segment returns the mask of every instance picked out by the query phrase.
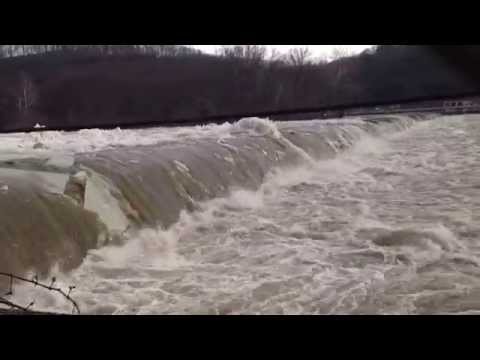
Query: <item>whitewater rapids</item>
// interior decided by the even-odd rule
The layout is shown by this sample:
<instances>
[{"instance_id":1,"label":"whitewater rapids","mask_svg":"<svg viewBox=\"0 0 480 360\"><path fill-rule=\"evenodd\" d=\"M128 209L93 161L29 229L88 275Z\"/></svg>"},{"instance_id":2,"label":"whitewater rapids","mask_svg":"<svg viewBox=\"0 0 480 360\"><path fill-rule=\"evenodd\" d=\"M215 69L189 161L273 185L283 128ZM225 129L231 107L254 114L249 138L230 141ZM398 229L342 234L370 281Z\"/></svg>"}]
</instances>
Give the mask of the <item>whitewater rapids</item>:
<instances>
[{"instance_id":1,"label":"whitewater rapids","mask_svg":"<svg viewBox=\"0 0 480 360\"><path fill-rule=\"evenodd\" d=\"M51 193L83 175L87 178L87 191L75 203L59 190L56 199L39 199L48 235L59 239L48 244L49 253L41 255L43 243L34 243L42 262L29 260L36 255L16 249L32 242L24 238L25 231L2 230L3 264L12 264L13 269L31 266L47 267L49 276L55 276L60 284L77 286L73 294L83 313L100 314L468 314L480 312L480 120L477 115L423 118L404 116L368 121L361 119L297 122L278 124L263 119L245 119L238 123L183 129L123 131L86 131L68 134L58 133L4 135L2 160L15 158L17 170L0 171L0 214L6 219L7 211L2 212L2 201L7 201L12 212L19 197L7 198L17 191L31 191L33 200L48 189ZM36 309L69 312L71 306L53 294L18 284L15 299L28 304L34 297ZM12 171L42 170L65 177L64 181L48 175L48 187L32 190L32 182ZM78 234L75 239L61 237L73 227ZM76 223L58 219L63 212L72 215ZM43 157L51 159L40 164L30 159ZM10 260L14 253L21 261ZM64 257L77 259L66 263Z\"/></svg>"}]
</instances>

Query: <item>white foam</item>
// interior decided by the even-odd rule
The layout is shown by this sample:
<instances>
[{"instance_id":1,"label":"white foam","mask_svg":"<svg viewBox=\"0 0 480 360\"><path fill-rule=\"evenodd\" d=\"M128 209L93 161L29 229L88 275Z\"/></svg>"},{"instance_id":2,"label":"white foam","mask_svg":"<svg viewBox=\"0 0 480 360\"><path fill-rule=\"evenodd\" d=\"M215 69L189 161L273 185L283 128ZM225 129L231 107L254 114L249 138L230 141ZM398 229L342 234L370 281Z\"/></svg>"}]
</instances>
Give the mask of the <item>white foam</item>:
<instances>
[{"instance_id":1,"label":"white foam","mask_svg":"<svg viewBox=\"0 0 480 360\"><path fill-rule=\"evenodd\" d=\"M246 118L232 124L228 123L217 125L213 124L186 128L156 128L136 130L124 130L117 128L112 130L88 129L73 132L53 131L47 131L28 133L0 134L1 143L0 148L4 154L12 153L18 156L47 154L48 155L55 154L59 152L71 154L89 152L120 146L127 146L150 145L179 141L191 140L209 137L220 140L229 138L241 132L256 136L271 136L278 139L283 138L278 127L285 128L302 124L315 127L339 124L347 125L361 123L361 119L324 120L320 121L276 123L268 119L252 118Z\"/></svg>"},{"instance_id":2,"label":"white foam","mask_svg":"<svg viewBox=\"0 0 480 360\"><path fill-rule=\"evenodd\" d=\"M475 264L480 263L475 223L479 218L475 187L479 148L462 146L464 137L473 142L474 131L457 132L458 139L453 139L451 129L477 125L456 119L454 127L448 122L427 122L399 136L385 135L379 140L359 132L344 139L358 141L352 148L327 161L300 164L296 167L277 169L269 174L258 191L235 189L226 197L199 204L197 213L181 214L179 221L169 229L147 229L130 235L129 241L120 246L111 246L92 251L81 267L68 275L58 275L63 283L76 285L78 298L86 312L167 314L176 313L286 313L290 314L331 313L410 313L418 310L416 301L431 281L439 278L449 286L460 280L467 289L476 289L478 273ZM269 136L276 131L264 120L244 121L242 130L257 136ZM469 216L459 226L452 215L454 208L470 210ZM390 244L375 245L376 233L394 237ZM419 160L426 154L436 154L439 148L448 148L445 157L429 155L426 167ZM440 309L444 298L439 292L437 301L430 301L435 309ZM223 125L221 132L230 133L232 125ZM453 166L441 166L445 158L452 161ZM410 239L394 238L406 231ZM212 134L217 128L213 126L202 131ZM435 300L435 289L426 293ZM471 243L464 242L471 235Z\"/></svg>"}]
</instances>

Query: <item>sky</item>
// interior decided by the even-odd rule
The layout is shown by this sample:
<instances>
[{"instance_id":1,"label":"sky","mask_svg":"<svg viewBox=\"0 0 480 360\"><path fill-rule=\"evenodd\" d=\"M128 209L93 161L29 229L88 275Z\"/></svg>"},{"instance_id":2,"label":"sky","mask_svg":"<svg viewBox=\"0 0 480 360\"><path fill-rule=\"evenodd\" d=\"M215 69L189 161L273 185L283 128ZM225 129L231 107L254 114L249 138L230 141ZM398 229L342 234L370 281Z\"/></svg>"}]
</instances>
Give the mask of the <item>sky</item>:
<instances>
[{"instance_id":1,"label":"sky","mask_svg":"<svg viewBox=\"0 0 480 360\"><path fill-rule=\"evenodd\" d=\"M276 48L280 53L286 53L291 49L297 47L308 47L311 51L314 57L325 57L329 58L332 54L333 50L337 48L349 50L347 51L351 52L356 53L360 52L374 45L266 45L269 49ZM193 45L191 46L208 53L214 53L217 48L222 45Z\"/></svg>"}]
</instances>

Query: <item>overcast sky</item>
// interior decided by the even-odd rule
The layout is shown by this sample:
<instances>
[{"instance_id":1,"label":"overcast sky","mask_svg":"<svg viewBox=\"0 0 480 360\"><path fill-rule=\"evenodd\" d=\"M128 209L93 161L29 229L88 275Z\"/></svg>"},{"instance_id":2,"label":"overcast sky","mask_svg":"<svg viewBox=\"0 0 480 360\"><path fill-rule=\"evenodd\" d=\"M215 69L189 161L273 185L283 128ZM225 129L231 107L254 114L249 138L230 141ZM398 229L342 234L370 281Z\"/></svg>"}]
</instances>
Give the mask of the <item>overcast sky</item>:
<instances>
[{"instance_id":1,"label":"overcast sky","mask_svg":"<svg viewBox=\"0 0 480 360\"><path fill-rule=\"evenodd\" d=\"M265 45L269 48L275 48L279 51L283 53L287 52L290 49L296 47L309 47L311 50L314 57L319 57L330 56L334 48L343 48L356 53L360 52L367 48L373 45ZM214 53L217 48L222 45L191 45L194 47L208 53Z\"/></svg>"}]
</instances>

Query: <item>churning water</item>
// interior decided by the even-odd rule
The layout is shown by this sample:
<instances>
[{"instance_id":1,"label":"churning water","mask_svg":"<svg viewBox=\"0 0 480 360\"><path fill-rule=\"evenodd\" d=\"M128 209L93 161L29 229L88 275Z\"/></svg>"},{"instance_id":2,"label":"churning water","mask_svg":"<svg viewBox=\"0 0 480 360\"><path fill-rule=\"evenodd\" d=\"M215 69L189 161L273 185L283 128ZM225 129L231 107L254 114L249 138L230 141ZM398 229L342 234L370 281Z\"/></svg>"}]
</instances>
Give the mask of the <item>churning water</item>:
<instances>
[{"instance_id":1,"label":"churning water","mask_svg":"<svg viewBox=\"0 0 480 360\"><path fill-rule=\"evenodd\" d=\"M43 269L63 284L77 286L73 294L83 313L104 314L389 314L480 313L480 122L477 115L441 117L398 116L382 119L293 122L278 124L266 120L245 119L236 124L183 129L99 132L95 131L70 134L14 135L5 140L10 158L15 157L15 147L29 150L1 175L0 181L9 187L0 197L0 203L8 204L8 212L0 204L0 214L8 222L2 231L3 263L11 270ZM54 295L21 285L16 287L16 299L27 303L35 297L37 310L70 311L70 306ZM50 161L49 173L65 174L65 194L55 194L36 179L12 173L12 167L41 170ZM37 206L42 219L29 228L18 216L30 219ZM18 206L21 196L30 200L27 207ZM46 158L40 165L31 158ZM24 214L7 218L14 211ZM76 142L80 148L66 146Z\"/></svg>"}]
</instances>

